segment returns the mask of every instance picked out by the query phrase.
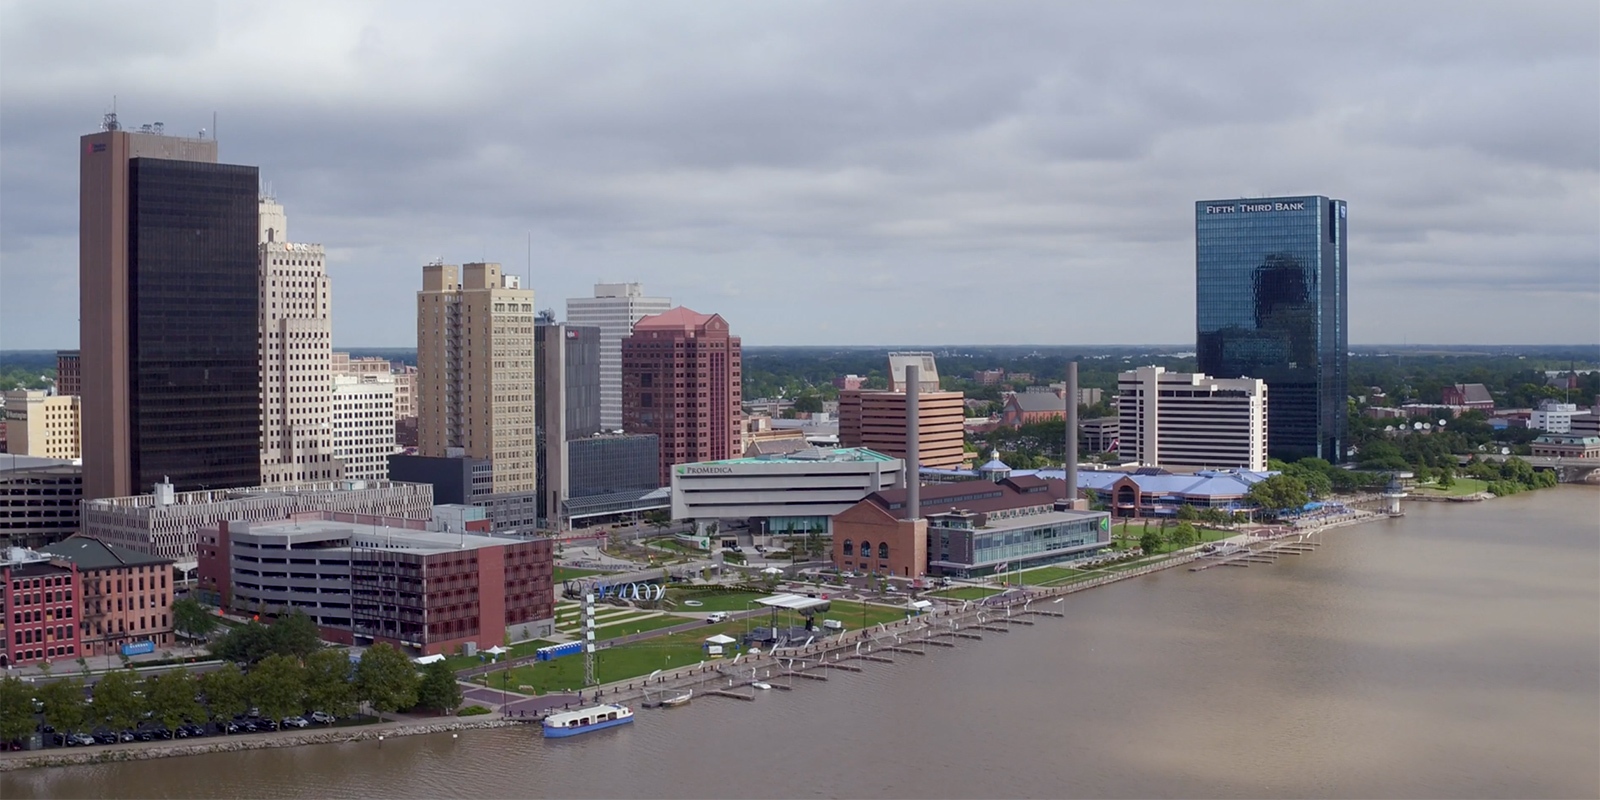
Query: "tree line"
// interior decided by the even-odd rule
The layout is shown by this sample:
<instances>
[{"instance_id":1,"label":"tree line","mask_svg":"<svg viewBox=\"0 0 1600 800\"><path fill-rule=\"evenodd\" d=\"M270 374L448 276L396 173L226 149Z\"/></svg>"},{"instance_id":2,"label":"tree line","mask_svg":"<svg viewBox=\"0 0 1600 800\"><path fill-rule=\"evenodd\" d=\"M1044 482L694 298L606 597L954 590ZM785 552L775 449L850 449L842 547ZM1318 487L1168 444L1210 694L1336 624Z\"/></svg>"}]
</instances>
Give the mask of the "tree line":
<instances>
[{"instance_id":1,"label":"tree line","mask_svg":"<svg viewBox=\"0 0 1600 800\"><path fill-rule=\"evenodd\" d=\"M34 702L42 703L44 722L61 731L88 731L103 727L115 730L134 729L146 718L172 729L185 722L228 721L256 708L262 717L275 721L319 710L339 717L350 716L364 703L380 715L417 708L452 714L462 703L462 693L450 668L443 661L430 664L420 674L409 658L385 642L367 648L356 662L343 649L319 648L300 656L274 652L242 665L234 661L202 674L182 669L142 676L128 668L107 673L92 688L92 700L86 696L84 681L76 675L43 684L28 684L13 676L0 680L0 742L22 738L34 733Z\"/></svg>"}]
</instances>

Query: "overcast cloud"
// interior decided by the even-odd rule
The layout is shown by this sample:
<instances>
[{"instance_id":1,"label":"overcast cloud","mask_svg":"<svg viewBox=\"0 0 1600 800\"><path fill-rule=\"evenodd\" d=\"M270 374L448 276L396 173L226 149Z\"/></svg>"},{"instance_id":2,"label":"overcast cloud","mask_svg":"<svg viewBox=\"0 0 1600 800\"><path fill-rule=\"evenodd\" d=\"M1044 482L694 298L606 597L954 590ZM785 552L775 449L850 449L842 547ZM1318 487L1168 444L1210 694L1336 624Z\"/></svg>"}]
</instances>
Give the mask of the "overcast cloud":
<instances>
[{"instance_id":1,"label":"overcast cloud","mask_svg":"<svg viewBox=\"0 0 1600 800\"><path fill-rule=\"evenodd\" d=\"M632 280L701 312L720 312L749 344L1182 343L1194 340L1193 201L1240 196L1319 193L1349 201L1352 343L1595 343L1600 331L1600 3L888 3L293 3L0 2L0 349L72 347L77 341L77 136L95 131L114 94L125 127L162 120L168 132L192 135L217 117L223 161L256 165L288 212L290 238L327 246L337 346L411 346L422 263L490 260L527 273L543 307L558 309L599 280Z\"/></svg>"}]
</instances>

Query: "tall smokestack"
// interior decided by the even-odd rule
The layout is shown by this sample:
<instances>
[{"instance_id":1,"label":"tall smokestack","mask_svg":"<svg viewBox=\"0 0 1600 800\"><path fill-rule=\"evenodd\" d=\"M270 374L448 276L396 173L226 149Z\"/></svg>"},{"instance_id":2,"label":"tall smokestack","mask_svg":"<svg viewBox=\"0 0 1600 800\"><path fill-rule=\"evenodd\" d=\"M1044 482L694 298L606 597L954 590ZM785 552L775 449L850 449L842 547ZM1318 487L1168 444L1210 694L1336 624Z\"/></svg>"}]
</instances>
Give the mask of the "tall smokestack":
<instances>
[{"instance_id":1,"label":"tall smokestack","mask_svg":"<svg viewBox=\"0 0 1600 800\"><path fill-rule=\"evenodd\" d=\"M905 471L908 494L907 501L910 512L909 519L914 520L920 518L920 456L919 449L920 427L920 368L909 364L906 368L905 394L906 422L906 446Z\"/></svg>"},{"instance_id":2,"label":"tall smokestack","mask_svg":"<svg viewBox=\"0 0 1600 800\"><path fill-rule=\"evenodd\" d=\"M1066 364L1065 467L1067 498L1075 509L1078 495L1078 476L1077 472L1078 452L1078 401L1079 395L1078 364L1075 360Z\"/></svg>"}]
</instances>

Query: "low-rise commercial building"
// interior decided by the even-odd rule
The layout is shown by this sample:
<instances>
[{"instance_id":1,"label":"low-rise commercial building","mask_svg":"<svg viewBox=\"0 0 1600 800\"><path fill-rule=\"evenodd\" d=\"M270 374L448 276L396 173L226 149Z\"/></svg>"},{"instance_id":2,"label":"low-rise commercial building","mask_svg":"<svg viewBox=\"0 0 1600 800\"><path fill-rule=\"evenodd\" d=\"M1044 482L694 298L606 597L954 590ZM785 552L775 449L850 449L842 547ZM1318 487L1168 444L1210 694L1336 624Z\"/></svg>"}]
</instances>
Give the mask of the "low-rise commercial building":
<instances>
[{"instance_id":1,"label":"low-rise commercial building","mask_svg":"<svg viewBox=\"0 0 1600 800\"><path fill-rule=\"evenodd\" d=\"M272 522L222 521L201 533L200 587L237 612L278 614L298 609L312 618L329 641L366 646L381 641L424 655L452 653L468 642L484 647L509 644L553 635L552 540L491 536L461 532L432 532L423 520L318 512Z\"/></svg>"},{"instance_id":2,"label":"low-rise commercial building","mask_svg":"<svg viewBox=\"0 0 1600 800\"><path fill-rule=\"evenodd\" d=\"M1545 431L1549 433L1561 434L1570 433L1574 416L1580 414L1577 404L1557 402L1553 400L1546 400L1530 413L1528 427Z\"/></svg>"},{"instance_id":3,"label":"low-rise commercial building","mask_svg":"<svg viewBox=\"0 0 1600 800\"><path fill-rule=\"evenodd\" d=\"M839 424L839 442L842 447L868 449L902 459L906 456L906 394L896 391L842 391L840 395ZM935 392L919 394L919 450L920 466L955 469L963 465L964 457L965 416L962 392Z\"/></svg>"},{"instance_id":4,"label":"low-rise commercial building","mask_svg":"<svg viewBox=\"0 0 1600 800\"><path fill-rule=\"evenodd\" d=\"M277 486L211 490L177 493L171 484L158 484L153 494L93 500L83 502L82 534L128 549L176 560L194 559L197 530L222 521L259 521L285 519L302 511L326 511L403 517L427 521L432 516L433 494L431 485L413 483L347 480L334 482L309 482Z\"/></svg>"},{"instance_id":5,"label":"low-rise commercial building","mask_svg":"<svg viewBox=\"0 0 1600 800\"><path fill-rule=\"evenodd\" d=\"M0 454L0 547L37 547L66 538L79 529L82 497L82 467L79 461Z\"/></svg>"},{"instance_id":6,"label":"low-rise commercial building","mask_svg":"<svg viewBox=\"0 0 1600 800\"><path fill-rule=\"evenodd\" d=\"M61 658L73 659L82 655L77 633L81 612L82 593L79 571L71 562L55 559L46 554L20 548L10 548L0 552L0 635L0 668L54 661Z\"/></svg>"},{"instance_id":7,"label":"low-rise commercial building","mask_svg":"<svg viewBox=\"0 0 1600 800\"><path fill-rule=\"evenodd\" d=\"M1492 395L1484 384L1478 383L1458 384L1442 388L1442 404L1450 406L1458 406L1469 409L1492 411L1495 405Z\"/></svg>"},{"instance_id":8,"label":"low-rise commercial building","mask_svg":"<svg viewBox=\"0 0 1600 800\"><path fill-rule=\"evenodd\" d=\"M1145 367L1119 374L1119 454L1142 465L1198 468L1219 467L1265 470L1268 456L1267 384L1258 378L1216 379L1202 374L1168 373L1163 367Z\"/></svg>"},{"instance_id":9,"label":"low-rise commercial building","mask_svg":"<svg viewBox=\"0 0 1600 800\"><path fill-rule=\"evenodd\" d=\"M749 520L766 534L828 533L831 518L872 493L889 489L903 482L904 461L864 448L823 449L814 447L782 455L675 465L672 477L672 518L705 522L717 520Z\"/></svg>"},{"instance_id":10,"label":"low-rise commercial building","mask_svg":"<svg viewBox=\"0 0 1600 800\"><path fill-rule=\"evenodd\" d=\"M1251 486L1278 473L1266 471L1226 470L1205 470L1192 473L1172 473L1161 469L1145 468L1132 472L1110 471L1079 471L1078 476L1079 486L1090 499L1103 505L1117 518L1173 517L1181 506L1210 507L1242 512L1252 506L1247 497ZM1060 470L1039 472L1040 476L1061 475Z\"/></svg>"},{"instance_id":11,"label":"low-rise commercial building","mask_svg":"<svg viewBox=\"0 0 1600 800\"><path fill-rule=\"evenodd\" d=\"M920 514L913 515L907 505L909 492L905 488L875 492L833 518L832 562L838 569L909 578L939 575L970 577L1087 558L1109 546L1109 516L1104 512L1068 511L1065 480L1046 480L1033 476L1013 476L994 481L982 480L920 486Z\"/></svg>"},{"instance_id":12,"label":"low-rise commercial building","mask_svg":"<svg viewBox=\"0 0 1600 800\"><path fill-rule=\"evenodd\" d=\"M149 648L164 648L174 644L174 629L170 606L174 593L173 560L137 552L107 544L86 536L74 536L38 550L60 563L72 563L80 574L81 594L79 642L83 656L109 656L121 652L122 648L139 649L145 642Z\"/></svg>"},{"instance_id":13,"label":"low-rise commercial building","mask_svg":"<svg viewBox=\"0 0 1600 800\"><path fill-rule=\"evenodd\" d=\"M1581 459L1600 459L1600 436L1588 435L1578 435L1570 434L1548 434L1540 436L1531 443L1531 455L1538 457Z\"/></svg>"},{"instance_id":14,"label":"low-rise commercial building","mask_svg":"<svg viewBox=\"0 0 1600 800\"><path fill-rule=\"evenodd\" d=\"M49 394L43 391L25 390L5 391L3 424L6 429L6 452L13 454L62 459L78 459L82 457L80 400L77 396Z\"/></svg>"}]
</instances>

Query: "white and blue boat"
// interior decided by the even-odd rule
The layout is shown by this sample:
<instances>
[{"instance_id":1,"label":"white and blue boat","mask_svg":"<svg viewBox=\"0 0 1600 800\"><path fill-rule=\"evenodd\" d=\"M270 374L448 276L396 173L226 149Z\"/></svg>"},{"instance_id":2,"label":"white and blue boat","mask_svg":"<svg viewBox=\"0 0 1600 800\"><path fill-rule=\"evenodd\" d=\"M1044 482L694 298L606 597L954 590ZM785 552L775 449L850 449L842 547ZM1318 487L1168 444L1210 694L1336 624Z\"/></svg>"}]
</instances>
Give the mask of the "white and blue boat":
<instances>
[{"instance_id":1,"label":"white and blue boat","mask_svg":"<svg viewBox=\"0 0 1600 800\"><path fill-rule=\"evenodd\" d=\"M543 733L546 738L558 738L571 736L630 723L633 721L634 713L629 707L618 704L603 704L577 710L552 714L543 720Z\"/></svg>"}]
</instances>

